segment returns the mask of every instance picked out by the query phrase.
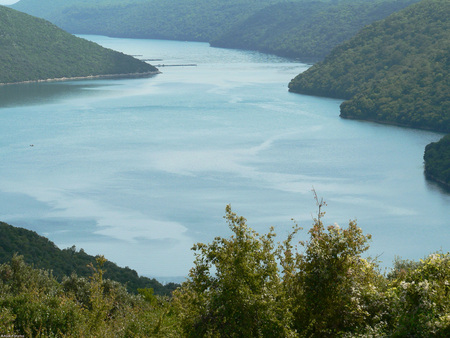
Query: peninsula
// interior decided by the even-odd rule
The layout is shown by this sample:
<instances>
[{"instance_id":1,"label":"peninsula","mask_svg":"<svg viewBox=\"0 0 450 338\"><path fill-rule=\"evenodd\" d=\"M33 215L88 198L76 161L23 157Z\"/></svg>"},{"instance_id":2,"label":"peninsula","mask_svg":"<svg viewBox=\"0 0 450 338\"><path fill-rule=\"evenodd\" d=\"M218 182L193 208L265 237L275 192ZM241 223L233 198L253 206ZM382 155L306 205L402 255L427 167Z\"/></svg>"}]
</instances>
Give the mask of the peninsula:
<instances>
[{"instance_id":1,"label":"peninsula","mask_svg":"<svg viewBox=\"0 0 450 338\"><path fill-rule=\"evenodd\" d=\"M158 69L147 63L125 54L102 47L97 44L75 36L68 33L45 20L34 17L0 5L0 84L18 83L40 81L61 80L100 77L127 77L146 76L158 73Z\"/></svg>"}]
</instances>

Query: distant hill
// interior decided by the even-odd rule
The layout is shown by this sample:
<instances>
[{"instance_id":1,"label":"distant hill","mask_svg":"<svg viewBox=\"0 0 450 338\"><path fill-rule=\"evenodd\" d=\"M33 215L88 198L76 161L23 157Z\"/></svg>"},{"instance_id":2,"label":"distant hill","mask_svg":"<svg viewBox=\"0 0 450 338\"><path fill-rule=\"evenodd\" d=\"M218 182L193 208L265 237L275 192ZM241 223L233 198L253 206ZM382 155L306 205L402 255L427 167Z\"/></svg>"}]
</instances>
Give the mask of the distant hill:
<instances>
[{"instance_id":1,"label":"distant hill","mask_svg":"<svg viewBox=\"0 0 450 338\"><path fill-rule=\"evenodd\" d=\"M199 41L207 41L245 19L254 12L281 0L166 0L162 1L154 0L127 0L123 1L115 0L96 1L76 0L22 0L12 6L15 9L45 18L60 27L72 33L83 34L98 34L117 37L148 38Z\"/></svg>"},{"instance_id":2,"label":"distant hill","mask_svg":"<svg viewBox=\"0 0 450 338\"><path fill-rule=\"evenodd\" d=\"M88 264L93 263L96 267L96 261L94 256L89 255L82 249L77 251L75 246L61 250L54 243L32 231L12 226L6 223L0 222L0 264L10 262L12 257L16 253L23 256L26 263L31 264L36 268L48 270L52 270L53 274L57 279L61 280L63 276L69 276L74 272L79 276L87 277L92 275L92 270L88 268ZM137 272L127 267L123 268L119 267L114 263L107 261L104 266L105 270L105 278L117 281L127 286L128 292L137 293L137 288L153 288L156 295L168 295L179 285L172 283L163 285L156 280L141 276L138 276Z\"/></svg>"},{"instance_id":3,"label":"distant hill","mask_svg":"<svg viewBox=\"0 0 450 338\"><path fill-rule=\"evenodd\" d=\"M15 9L29 14L35 16L47 19L47 20L55 16L60 15L61 11L67 8L71 7L92 5L94 1L88 0L53 0L49 1L35 0L21 0L10 6ZM96 6L111 5L115 5L142 2L147 0L95 0L94 2Z\"/></svg>"},{"instance_id":4,"label":"distant hill","mask_svg":"<svg viewBox=\"0 0 450 338\"><path fill-rule=\"evenodd\" d=\"M299 93L348 99L341 106L341 117L362 119L416 128L445 132L450 132L450 87L449 66L450 44L450 2L446 0L424 0L407 8L361 30L355 37L335 48L323 62L318 63L292 80L289 85L290 91Z\"/></svg>"},{"instance_id":5,"label":"distant hill","mask_svg":"<svg viewBox=\"0 0 450 338\"><path fill-rule=\"evenodd\" d=\"M10 83L51 79L124 74L144 74L158 72L156 68L144 62L127 55L102 47L94 43L74 36L66 32L47 21L20 12L0 5L0 83Z\"/></svg>"},{"instance_id":6,"label":"distant hill","mask_svg":"<svg viewBox=\"0 0 450 338\"><path fill-rule=\"evenodd\" d=\"M214 46L231 48L252 49L289 57L310 58L322 58L335 46L354 35L363 26L387 16L419 0L293 0L289 1L275 0L140 0L101 0L95 2L84 0L20 0L13 8L44 18L72 33L83 34L98 34L119 37L168 39L210 42Z\"/></svg>"},{"instance_id":7,"label":"distant hill","mask_svg":"<svg viewBox=\"0 0 450 338\"><path fill-rule=\"evenodd\" d=\"M324 58L334 47L352 37L362 28L366 25L383 18L420 0L352 0L331 2L313 1L281 2L267 7L257 12L247 19L211 41L212 46L256 50L288 57L296 57L315 60Z\"/></svg>"}]
</instances>

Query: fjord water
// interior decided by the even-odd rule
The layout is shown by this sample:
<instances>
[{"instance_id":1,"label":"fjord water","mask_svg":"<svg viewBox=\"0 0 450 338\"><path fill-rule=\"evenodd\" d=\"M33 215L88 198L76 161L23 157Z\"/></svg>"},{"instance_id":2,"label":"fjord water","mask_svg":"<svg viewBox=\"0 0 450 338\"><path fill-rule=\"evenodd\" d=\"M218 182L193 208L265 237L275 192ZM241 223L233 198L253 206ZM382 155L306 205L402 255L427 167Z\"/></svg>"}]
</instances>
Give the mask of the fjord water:
<instances>
[{"instance_id":1,"label":"fjord water","mask_svg":"<svg viewBox=\"0 0 450 338\"><path fill-rule=\"evenodd\" d=\"M223 217L225 206L230 203L234 211L246 217L250 226L264 234L272 225L283 241L295 220L307 230L317 209L311 191L313 187L327 202L325 223L345 226L350 219L356 219L365 232L373 235L369 255L378 256L384 266L390 266L395 255L415 260L438 250L448 251L450 240L450 195L424 179L422 158L425 145L440 138L441 134L338 118L340 100L298 95L286 91L289 80L310 66L298 62L259 53L212 48L202 43L149 40L116 39L98 36L84 36L102 45L147 59L163 59L151 63L166 65L157 76L140 79L102 79L4 86L0 88L0 220L35 231L47 237L62 248L74 245L91 254L102 254L122 266L128 266L147 276L185 276L192 265L191 245L196 242L209 242L216 236L230 236ZM166 67L167 65L197 64L193 66Z\"/></svg>"}]
</instances>

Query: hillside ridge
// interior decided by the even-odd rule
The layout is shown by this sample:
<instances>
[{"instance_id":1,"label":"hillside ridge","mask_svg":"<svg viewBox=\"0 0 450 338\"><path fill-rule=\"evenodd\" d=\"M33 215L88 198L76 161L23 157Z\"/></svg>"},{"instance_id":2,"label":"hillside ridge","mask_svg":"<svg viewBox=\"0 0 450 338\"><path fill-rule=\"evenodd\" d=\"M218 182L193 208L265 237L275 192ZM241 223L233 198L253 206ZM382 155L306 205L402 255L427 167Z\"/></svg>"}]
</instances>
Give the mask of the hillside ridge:
<instances>
[{"instance_id":1,"label":"hillside ridge","mask_svg":"<svg viewBox=\"0 0 450 338\"><path fill-rule=\"evenodd\" d=\"M449 76L448 57L450 53L450 3L445 0L424 0L394 14L383 20L370 25L359 32L355 37L333 49L323 62L317 63L303 73L295 77L289 84L289 91L297 93L347 99L341 105L341 117L371 121L447 133L450 132L450 119Z\"/></svg>"},{"instance_id":2,"label":"hillside ridge","mask_svg":"<svg viewBox=\"0 0 450 338\"><path fill-rule=\"evenodd\" d=\"M50 270L55 277L60 280L65 276L69 276L74 273L81 277L88 277L93 273L88 264L96 264L96 256L89 255L82 249L77 250L75 246L64 249L59 248L47 238L40 235L33 231L0 222L0 264L9 262L16 254L23 256L25 262L39 269ZM152 288L157 295L168 295L179 285L174 283L170 283L163 285L155 279L142 276L139 276L137 272L127 267L123 268L116 265L115 263L109 261L105 263L105 278L119 282L127 286L128 291L132 293L137 293L137 288Z\"/></svg>"},{"instance_id":3,"label":"hillside ridge","mask_svg":"<svg viewBox=\"0 0 450 338\"><path fill-rule=\"evenodd\" d=\"M4 6L0 6L0 59L0 83L18 83L54 79L68 79L103 76L128 76L133 77L138 74L141 76L159 73L156 67L128 55L102 47L96 43L71 35L49 22Z\"/></svg>"},{"instance_id":4,"label":"hillside ridge","mask_svg":"<svg viewBox=\"0 0 450 338\"><path fill-rule=\"evenodd\" d=\"M289 1L273 0L226 0L184 0L148 1L128 0L120 2L116 0L102 1L94 3L83 0L66 1L20 0L13 8L47 19L63 29L76 34L95 34L116 37L198 41L209 42L212 46L255 50L287 57L305 59L321 59L335 46L356 34L359 29L366 25L383 18L419 0L296 0Z\"/></svg>"}]
</instances>

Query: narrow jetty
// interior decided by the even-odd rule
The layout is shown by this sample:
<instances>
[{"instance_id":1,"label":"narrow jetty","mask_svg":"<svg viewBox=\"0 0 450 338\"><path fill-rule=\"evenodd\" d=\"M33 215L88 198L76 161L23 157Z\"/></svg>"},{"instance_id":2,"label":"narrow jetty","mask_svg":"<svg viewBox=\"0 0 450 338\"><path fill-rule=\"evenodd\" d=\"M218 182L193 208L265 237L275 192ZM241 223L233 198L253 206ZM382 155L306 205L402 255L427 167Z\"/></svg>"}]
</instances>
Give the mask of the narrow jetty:
<instances>
[{"instance_id":1,"label":"narrow jetty","mask_svg":"<svg viewBox=\"0 0 450 338\"><path fill-rule=\"evenodd\" d=\"M163 64L159 64L157 65L153 65L156 67L181 67L194 66L194 67L198 65L196 64L168 64L170 65Z\"/></svg>"},{"instance_id":2,"label":"narrow jetty","mask_svg":"<svg viewBox=\"0 0 450 338\"><path fill-rule=\"evenodd\" d=\"M156 64L158 65L153 64L153 66L161 68L162 67L194 67L198 65L196 64ZM149 62L159 61L163 61L163 59L157 58L139 58L139 60ZM142 57L144 55L138 55Z\"/></svg>"}]
</instances>

